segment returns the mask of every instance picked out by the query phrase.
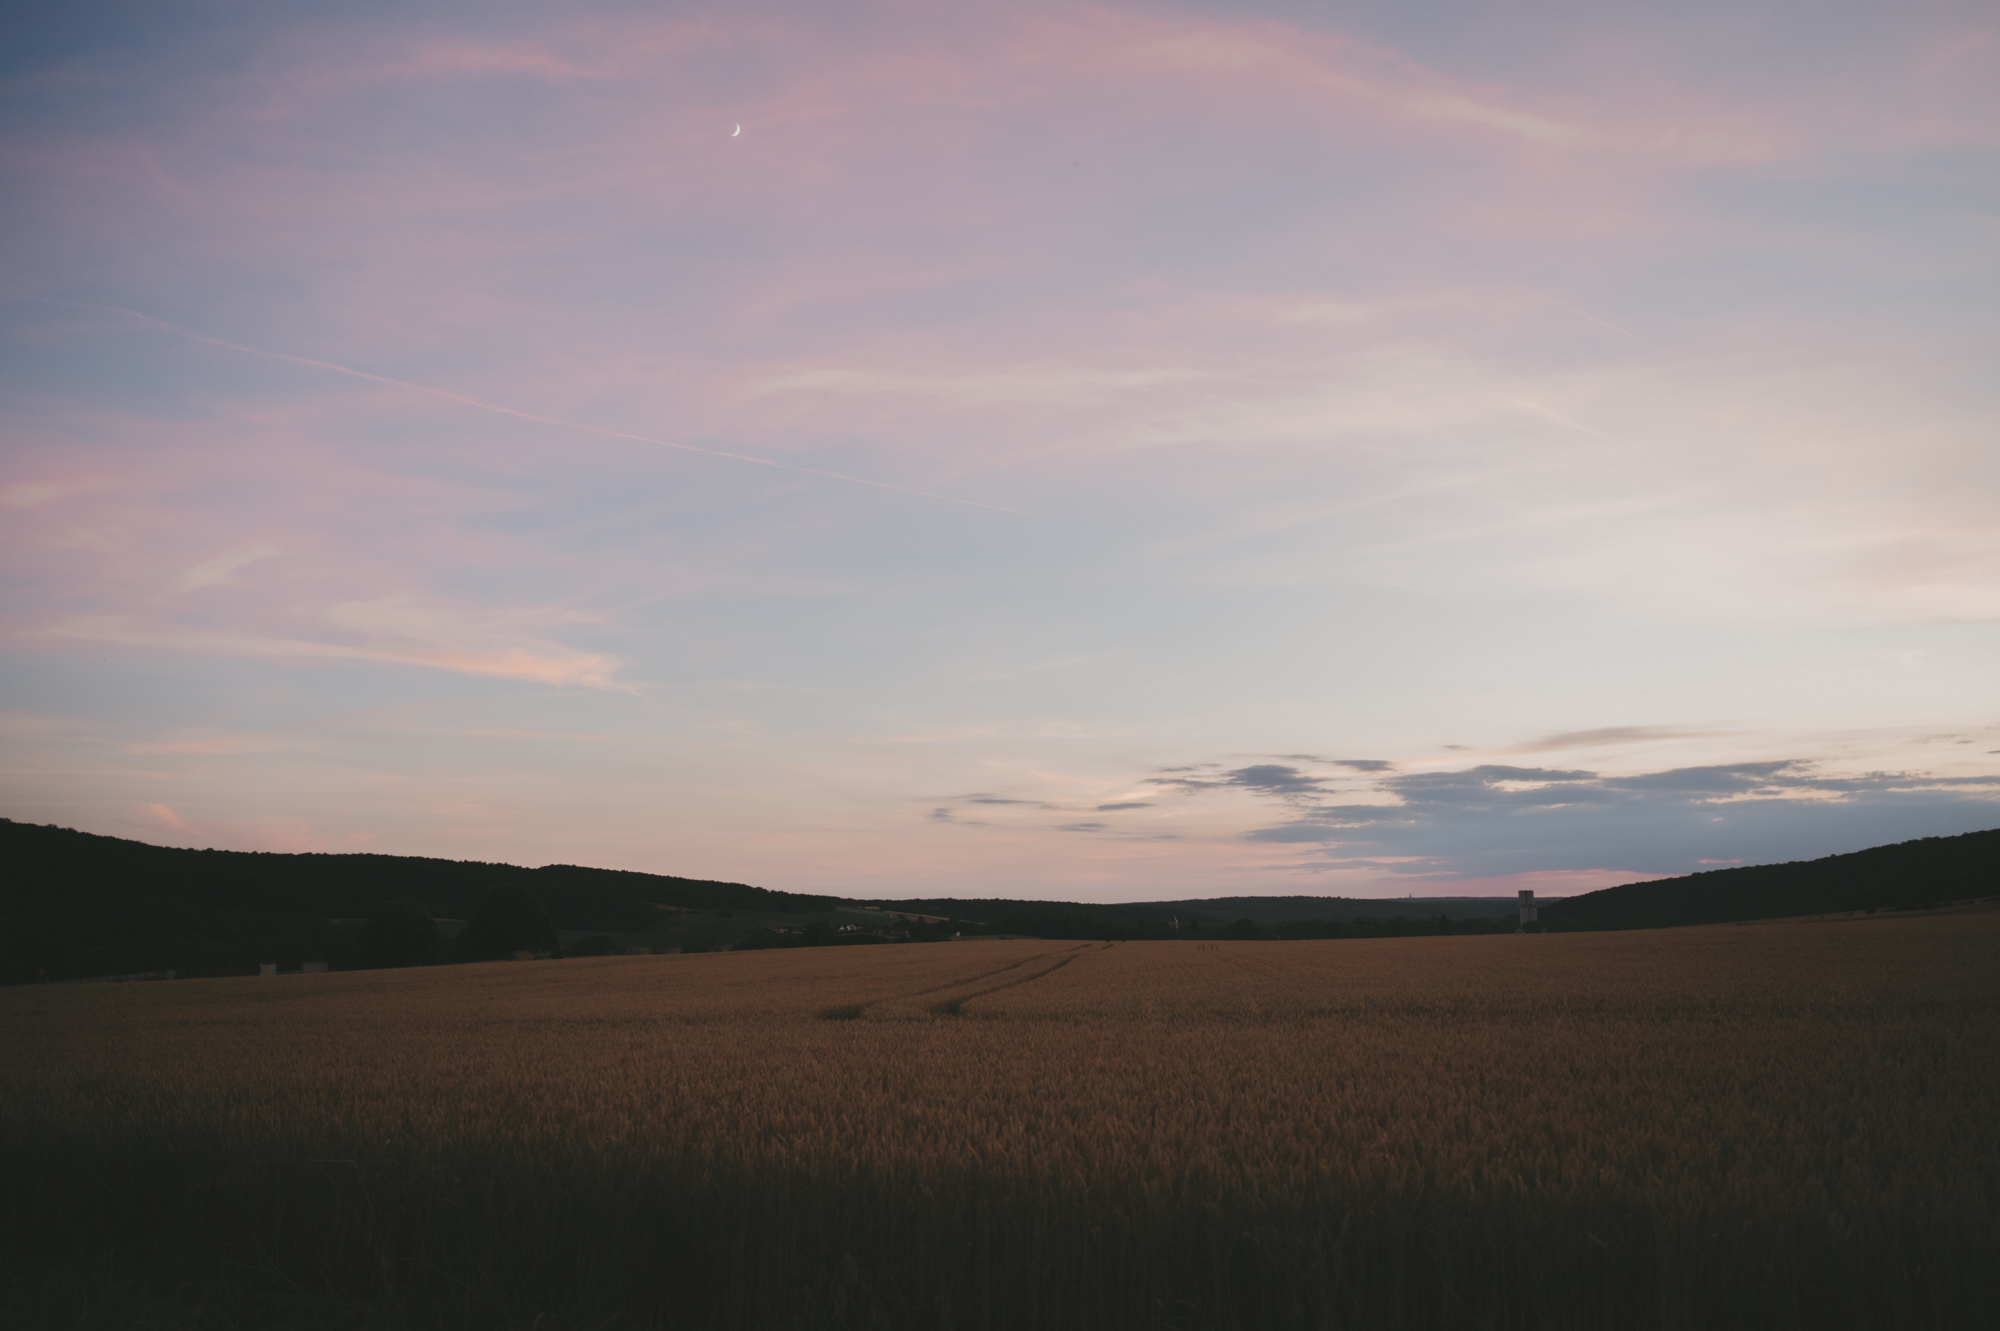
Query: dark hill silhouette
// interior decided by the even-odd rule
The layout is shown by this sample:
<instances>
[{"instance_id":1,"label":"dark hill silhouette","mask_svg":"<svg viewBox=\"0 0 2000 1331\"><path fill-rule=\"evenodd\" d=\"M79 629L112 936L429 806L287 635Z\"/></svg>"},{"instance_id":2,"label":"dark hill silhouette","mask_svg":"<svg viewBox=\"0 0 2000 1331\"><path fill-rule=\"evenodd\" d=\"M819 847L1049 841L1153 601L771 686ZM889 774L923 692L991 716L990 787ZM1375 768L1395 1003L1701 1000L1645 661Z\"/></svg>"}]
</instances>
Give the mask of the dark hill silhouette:
<instances>
[{"instance_id":1,"label":"dark hill silhouette","mask_svg":"<svg viewBox=\"0 0 2000 1331\"><path fill-rule=\"evenodd\" d=\"M565 865L538 867L371 854L286 854L179 849L0 818L0 983L172 970L188 975L246 974L265 961L292 968L305 959L332 959L343 944L360 955L358 922L398 902L412 914L471 920L496 891L524 894L559 929L608 933L648 931L660 921L656 906L786 913L831 910L837 898L776 892L744 884ZM1909 907L2000 894L2000 829L1946 838L1928 838L1805 862L1736 868L1620 886L1544 904L1541 919L1549 930L1629 929ZM1338 898L1234 898L1115 904L987 899L881 900L882 907L969 922L967 930L1069 938L1170 936L1169 920L1244 937L1373 937L1405 932L1490 932L1504 927L1511 899L1431 898L1362 901ZM924 926L924 936L948 936L954 925Z\"/></svg>"},{"instance_id":2,"label":"dark hill silhouette","mask_svg":"<svg viewBox=\"0 0 2000 1331\"><path fill-rule=\"evenodd\" d=\"M1571 897L1542 909L1540 918L1549 930L1600 930L1661 927L1867 910L1904 909L2000 893L2000 829L1948 837L1931 837L1803 862L1721 869L1681 877L1628 884Z\"/></svg>"},{"instance_id":3,"label":"dark hill silhouette","mask_svg":"<svg viewBox=\"0 0 2000 1331\"><path fill-rule=\"evenodd\" d=\"M2000 893L2000 829L1951 837L1926 838L1803 862L1733 868L1625 885L1540 904L1540 922L1549 930L1607 930L1661 927L1867 910L1903 909ZM1467 932L1499 924L1516 913L1515 898L1352 899L1317 897L1233 897L1115 904L947 898L879 902L884 906L979 922L991 930L1047 937L1160 937L1168 917L1207 928L1246 919L1279 936L1300 936L1290 926L1309 921L1357 924L1405 920L1414 927L1447 915Z\"/></svg>"},{"instance_id":4,"label":"dark hill silhouette","mask_svg":"<svg viewBox=\"0 0 2000 1331\"><path fill-rule=\"evenodd\" d=\"M503 887L527 891L559 928L611 932L657 925L656 904L705 909L803 911L829 908L833 899L768 891L750 885L566 865L532 869L503 864L370 854L292 854L183 849L0 819L0 862L8 870L0 887L0 983L175 969L184 974L250 974L261 960L292 966L305 959L326 959L335 942L334 919L361 920L393 902L412 902L434 917L471 919L492 892Z\"/></svg>"},{"instance_id":5,"label":"dark hill silhouette","mask_svg":"<svg viewBox=\"0 0 2000 1331\"><path fill-rule=\"evenodd\" d=\"M1144 907L1071 902L981 898L970 899L944 898L868 901L891 913L900 911L940 918L948 922L934 929L941 938L969 925L973 932L1052 938L1106 938L1163 935L1168 923L1168 912Z\"/></svg>"}]
</instances>

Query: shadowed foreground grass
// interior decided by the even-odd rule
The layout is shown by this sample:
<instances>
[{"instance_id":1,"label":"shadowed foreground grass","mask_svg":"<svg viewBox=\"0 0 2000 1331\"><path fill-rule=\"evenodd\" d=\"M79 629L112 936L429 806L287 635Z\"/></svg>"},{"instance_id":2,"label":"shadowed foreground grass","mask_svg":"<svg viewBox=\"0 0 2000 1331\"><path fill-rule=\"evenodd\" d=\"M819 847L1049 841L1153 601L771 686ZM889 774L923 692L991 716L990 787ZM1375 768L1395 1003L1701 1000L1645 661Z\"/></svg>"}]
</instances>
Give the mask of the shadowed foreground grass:
<instances>
[{"instance_id":1,"label":"shadowed foreground grass","mask_svg":"<svg viewBox=\"0 0 2000 1331\"><path fill-rule=\"evenodd\" d=\"M2000 1167L1996 915L1590 935L1217 945L972 942L907 948L643 958L0 992L7 1317L15 1326L582 1328L1942 1327L1972 1324L2000 1298Z\"/></svg>"}]
</instances>

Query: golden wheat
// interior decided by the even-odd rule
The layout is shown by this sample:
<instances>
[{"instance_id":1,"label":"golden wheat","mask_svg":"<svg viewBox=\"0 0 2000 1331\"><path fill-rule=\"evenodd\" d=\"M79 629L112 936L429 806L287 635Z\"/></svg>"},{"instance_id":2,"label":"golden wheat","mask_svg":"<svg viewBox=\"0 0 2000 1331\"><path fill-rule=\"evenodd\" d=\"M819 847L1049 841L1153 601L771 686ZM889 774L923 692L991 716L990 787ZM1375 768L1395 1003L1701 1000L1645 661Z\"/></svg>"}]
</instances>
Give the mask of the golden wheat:
<instances>
[{"instance_id":1,"label":"golden wheat","mask_svg":"<svg viewBox=\"0 0 2000 1331\"><path fill-rule=\"evenodd\" d=\"M1804 1325L1939 1324L1994 1288L1976 1259L2000 1239L1996 982L2000 914L1634 933L1224 944L1007 941L558 962L0 992L10 1057L1 1078L10 1169L39 1195L65 1169L92 1204L183 1229L139 1262L196 1264L220 1255L294 1289L336 1289L341 1309L424 1308L427 1319L622 1317L631 1325L1147 1326L1406 1325Z\"/></svg>"}]
</instances>

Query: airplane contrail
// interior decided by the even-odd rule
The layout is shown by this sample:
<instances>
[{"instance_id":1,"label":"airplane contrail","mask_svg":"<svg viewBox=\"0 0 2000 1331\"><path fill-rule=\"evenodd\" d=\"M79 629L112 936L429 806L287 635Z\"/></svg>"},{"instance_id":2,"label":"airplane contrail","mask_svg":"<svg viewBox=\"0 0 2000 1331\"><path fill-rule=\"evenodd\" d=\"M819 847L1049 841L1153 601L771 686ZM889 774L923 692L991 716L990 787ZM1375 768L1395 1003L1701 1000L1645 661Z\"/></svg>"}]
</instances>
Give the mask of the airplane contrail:
<instances>
[{"instance_id":1,"label":"airplane contrail","mask_svg":"<svg viewBox=\"0 0 2000 1331\"><path fill-rule=\"evenodd\" d=\"M366 372L338 364L250 347L185 329L137 311L111 306L52 300L48 303L121 314L175 335L247 354L327 370L348 376L418 392L475 409L535 423L585 431L609 437L655 445L841 481L934 500L1027 517L1036 516L1023 511L819 469L809 468L761 457L718 450L571 421L547 417L475 399L443 389Z\"/></svg>"}]
</instances>

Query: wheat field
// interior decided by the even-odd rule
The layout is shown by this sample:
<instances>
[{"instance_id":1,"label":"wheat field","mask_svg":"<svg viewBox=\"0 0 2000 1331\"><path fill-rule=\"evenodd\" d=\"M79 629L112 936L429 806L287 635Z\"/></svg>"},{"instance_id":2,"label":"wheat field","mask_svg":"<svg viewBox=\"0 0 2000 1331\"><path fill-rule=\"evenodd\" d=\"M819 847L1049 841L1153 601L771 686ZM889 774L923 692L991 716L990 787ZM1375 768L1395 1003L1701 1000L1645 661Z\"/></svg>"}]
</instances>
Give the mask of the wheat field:
<instances>
[{"instance_id":1,"label":"wheat field","mask_svg":"<svg viewBox=\"0 0 2000 1331\"><path fill-rule=\"evenodd\" d=\"M1913 1327L1973 1325L1996 1306L2000 1247L2000 912L1621 933L1204 944L1007 941L514 963L305 976L0 990L0 1134L8 1198L6 1310L12 1326L617 1328Z\"/></svg>"}]
</instances>

